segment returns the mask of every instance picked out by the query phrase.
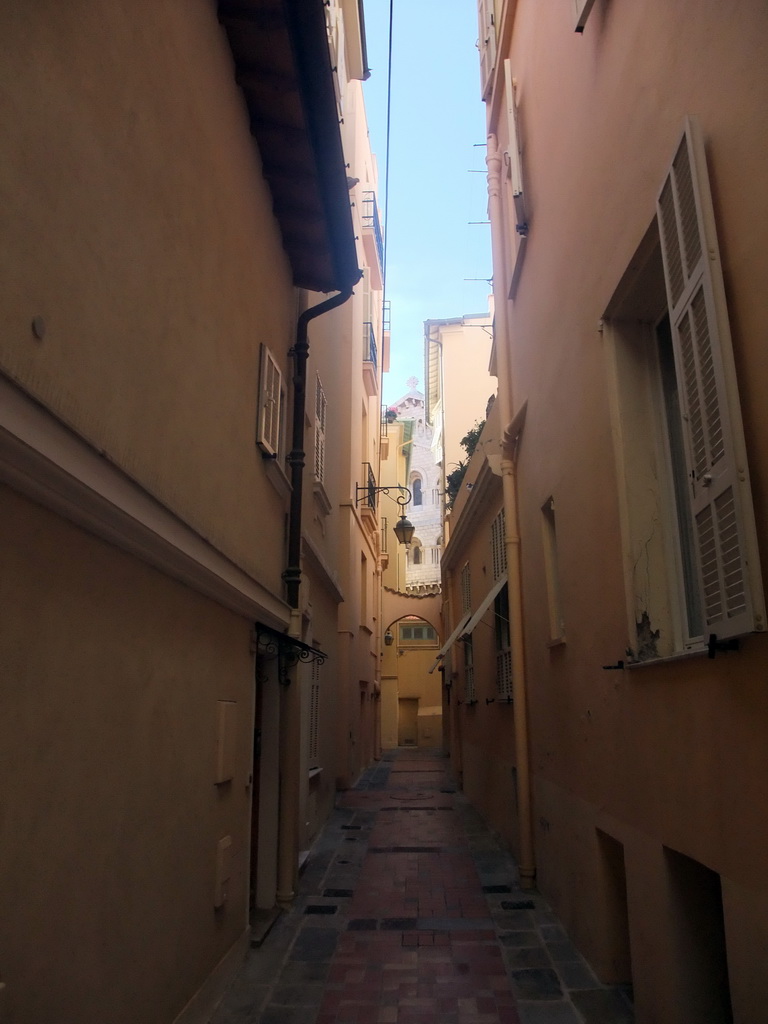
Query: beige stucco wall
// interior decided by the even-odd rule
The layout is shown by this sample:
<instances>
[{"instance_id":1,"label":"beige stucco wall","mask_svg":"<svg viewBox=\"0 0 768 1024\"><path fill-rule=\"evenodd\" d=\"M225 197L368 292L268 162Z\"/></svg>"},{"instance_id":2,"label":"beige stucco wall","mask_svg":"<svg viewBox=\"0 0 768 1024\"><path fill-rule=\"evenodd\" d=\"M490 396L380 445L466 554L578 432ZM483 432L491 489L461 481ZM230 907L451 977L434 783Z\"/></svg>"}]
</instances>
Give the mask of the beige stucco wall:
<instances>
[{"instance_id":1,"label":"beige stucco wall","mask_svg":"<svg viewBox=\"0 0 768 1024\"><path fill-rule=\"evenodd\" d=\"M519 452L520 518L538 877L575 938L603 970L609 961L593 916L604 881L595 860L595 828L603 827L624 845L638 1021L685 1022L684 970L652 943L675 910L657 863L665 845L721 875L729 964L765 937L766 846L762 795L768 787L765 687L768 641L761 635L746 637L740 652L608 673L602 667L624 657L629 639L608 378L599 321L655 213L655 201L687 114L697 115L705 137L765 577L768 470L768 408L765 403L764 286L768 249L765 171L762 156L768 143L764 49L768 21L763 3L740 2L724 23L717 3L597 1L582 37L560 6L519 0L510 55L516 80L530 229L514 303L507 306L514 409L527 399L528 413ZM540 508L554 496L566 645L550 647ZM764 1016L764 982L735 965L731 970L731 997L739 1024L757 1024ZM506 146L504 103L500 104L499 139Z\"/></svg>"},{"instance_id":2,"label":"beige stucco wall","mask_svg":"<svg viewBox=\"0 0 768 1024\"><path fill-rule=\"evenodd\" d=\"M246 928L248 814L254 672L248 623L4 488L0 490L0 516L5 542L0 549L0 654L5 682L0 747L3 751L4 811L0 841L0 945L9 1016L17 1024L104 1022L169 1022ZM231 783L214 786L218 700L235 701L234 773ZM216 846L223 836L232 836L232 872L227 903L219 912L213 906Z\"/></svg>"},{"instance_id":3,"label":"beige stucco wall","mask_svg":"<svg viewBox=\"0 0 768 1024\"><path fill-rule=\"evenodd\" d=\"M479 421L483 420L489 399L496 389L496 381L490 377L488 370L492 341L492 316L488 315L464 316L459 323L449 322L438 328L438 338L441 346L444 430L443 434L444 466L446 474L454 470L460 461L466 461L466 453L460 443L462 437Z\"/></svg>"},{"instance_id":4,"label":"beige stucco wall","mask_svg":"<svg viewBox=\"0 0 768 1024\"><path fill-rule=\"evenodd\" d=\"M282 362L292 339L293 298L289 271L221 27L209 2L171 2L137 13L133 4L115 0L98 6L81 1L37 6L0 13L0 110L7 156L0 170L3 245L0 249L2 368L229 556L277 590L283 565L282 500L265 480L261 456L254 443L260 342L267 343ZM45 338L34 338L29 324L36 315L45 319ZM263 543L253 545L255 520Z\"/></svg>"}]
</instances>

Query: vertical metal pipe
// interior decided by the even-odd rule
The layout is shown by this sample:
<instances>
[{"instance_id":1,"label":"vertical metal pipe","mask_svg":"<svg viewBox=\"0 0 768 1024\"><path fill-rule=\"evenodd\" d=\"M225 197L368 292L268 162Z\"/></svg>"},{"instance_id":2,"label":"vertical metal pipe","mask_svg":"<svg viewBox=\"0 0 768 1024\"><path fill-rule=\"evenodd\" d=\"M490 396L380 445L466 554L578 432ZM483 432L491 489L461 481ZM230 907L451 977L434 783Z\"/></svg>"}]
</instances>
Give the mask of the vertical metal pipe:
<instances>
[{"instance_id":1,"label":"vertical metal pipe","mask_svg":"<svg viewBox=\"0 0 768 1024\"><path fill-rule=\"evenodd\" d=\"M292 489L289 516L288 563L283 575L287 589L287 599L292 611L289 635L301 640L300 594L303 481L305 461L304 441L307 365L309 351L308 325L311 320L342 305L352 294L353 286L349 285L337 294L304 311L298 318L295 343L291 353L294 361L293 392L292 444L288 457ZM298 665L288 668L288 684L282 688L280 707L278 866L277 900L282 907L289 907L294 897L298 866L298 817L300 797L300 760L299 756L301 701L298 680Z\"/></svg>"}]
</instances>

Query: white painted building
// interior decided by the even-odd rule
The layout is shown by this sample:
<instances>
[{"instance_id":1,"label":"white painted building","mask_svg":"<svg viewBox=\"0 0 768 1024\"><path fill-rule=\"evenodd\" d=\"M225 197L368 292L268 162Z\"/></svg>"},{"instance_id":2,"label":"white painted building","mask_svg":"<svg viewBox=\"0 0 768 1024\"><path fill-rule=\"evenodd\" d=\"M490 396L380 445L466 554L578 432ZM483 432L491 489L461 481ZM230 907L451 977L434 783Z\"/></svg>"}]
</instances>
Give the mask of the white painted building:
<instances>
[{"instance_id":1,"label":"white painted building","mask_svg":"<svg viewBox=\"0 0 768 1024\"><path fill-rule=\"evenodd\" d=\"M410 390L390 407L405 426L403 443L408 451L408 486L413 497L406 513L416 529L408 554L406 572L406 592L421 593L440 590L440 562L442 546L441 505L441 470L436 460L433 444L433 429L426 419L424 394L417 389L418 378L412 377L406 382Z\"/></svg>"}]
</instances>

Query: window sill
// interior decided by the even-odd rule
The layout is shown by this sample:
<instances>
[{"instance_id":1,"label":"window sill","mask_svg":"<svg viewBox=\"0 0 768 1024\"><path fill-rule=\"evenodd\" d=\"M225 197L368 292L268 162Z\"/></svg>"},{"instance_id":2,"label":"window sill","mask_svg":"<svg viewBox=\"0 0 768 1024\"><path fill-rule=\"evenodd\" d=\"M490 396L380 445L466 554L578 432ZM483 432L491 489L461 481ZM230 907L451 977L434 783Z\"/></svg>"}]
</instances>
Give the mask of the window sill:
<instances>
[{"instance_id":1,"label":"window sill","mask_svg":"<svg viewBox=\"0 0 768 1024\"><path fill-rule=\"evenodd\" d=\"M322 767L309 768L308 777L310 781L320 776L323 771Z\"/></svg>"},{"instance_id":2,"label":"window sill","mask_svg":"<svg viewBox=\"0 0 768 1024\"><path fill-rule=\"evenodd\" d=\"M313 480L313 492L315 501L322 513L327 516L332 512L332 504L328 496L323 483L316 479Z\"/></svg>"},{"instance_id":3,"label":"window sill","mask_svg":"<svg viewBox=\"0 0 768 1024\"><path fill-rule=\"evenodd\" d=\"M649 658L641 661L624 661L624 667L628 669L635 669L662 665L709 655L707 645L702 645L687 650L653 658Z\"/></svg>"},{"instance_id":4,"label":"window sill","mask_svg":"<svg viewBox=\"0 0 768 1024\"><path fill-rule=\"evenodd\" d=\"M564 646L566 643L566 637L563 635L550 639L546 644L547 648L551 649L560 646Z\"/></svg>"},{"instance_id":5,"label":"window sill","mask_svg":"<svg viewBox=\"0 0 768 1024\"><path fill-rule=\"evenodd\" d=\"M273 458L264 457L265 471L270 482L279 495L285 500L289 499L292 492L291 484L287 475L277 459Z\"/></svg>"}]
</instances>

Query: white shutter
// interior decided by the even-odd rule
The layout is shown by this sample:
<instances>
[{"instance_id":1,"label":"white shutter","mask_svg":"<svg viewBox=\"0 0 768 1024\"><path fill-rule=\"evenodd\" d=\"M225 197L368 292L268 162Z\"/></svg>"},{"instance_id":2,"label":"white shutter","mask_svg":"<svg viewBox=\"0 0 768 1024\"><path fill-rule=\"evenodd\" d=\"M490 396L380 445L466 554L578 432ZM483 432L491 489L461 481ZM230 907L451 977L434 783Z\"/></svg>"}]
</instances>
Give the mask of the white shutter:
<instances>
[{"instance_id":1,"label":"white shutter","mask_svg":"<svg viewBox=\"0 0 768 1024\"><path fill-rule=\"evenodd\" d=\"M479 40L478 44L480 55L481 77L481 96L485 100L489 91L496 62L496 31L494 15L494 0L478 0Z\"/></svg>"},{"instance_id":2,"label":"white shutter","mask_svg":"<svg viewBox=\"0 0 768 1024\"><path fill-rule=\"evenodd\" d=\"M314 477L320 483L324 483L324 476L326 441L327 400L319 376L316 381L315 422L315 454Z\"/></svg>"},{"instance_id":3,"label":"white shutter","mask_svg":"<svg viewBox=\"0 0 768 1024\"><path fill-rule=\"evenodd\" d=\"M259 397L259 409L257 425L257 443L270 456L277 457L279 446L281 415L281 391L282 377L280 369L268 348L262 344L261 355Z\"/></svg>"},{"instance_id":4,"label":"white shutter","mask_svg":"<svg viewBox=\"0 0 768 1024\"><path fill-rule=\"evenodd\" d=\"M503 508L498 514L492 523L491 528L491 558L492 564L493 580L496 581L506 574L507 566L505 539L505 514Z\"/></svg>"},{"instance_id":5,"label":"white shutter","mask_svg":"<svg viewBox=\"0 0 768 1024\"><path fill-rule=\"evenodd\" d=\"M524 197L520 140L514 79L511 68L511 63L509 59L504 59L505 89L507 107L508 135L508 147L505 153L505 163L510 181L515 213L516 229L519 234L526 235L528 230Z\"/></svg>"},{"instance_id":6,"label":"white shutter","mask_svg":"<svg viewBox=\"0 0 768 1024\"><path fill-rule=\"evenodd\" d=\"M681 398L689 490L699 564L706 633L724 639L748 632L762 627L764 613L748 473L722 275L703 145L698 126L692 119L687 119L684 133L658 200L657 208L676 367Z\"/></svg>"}]
</instances>

